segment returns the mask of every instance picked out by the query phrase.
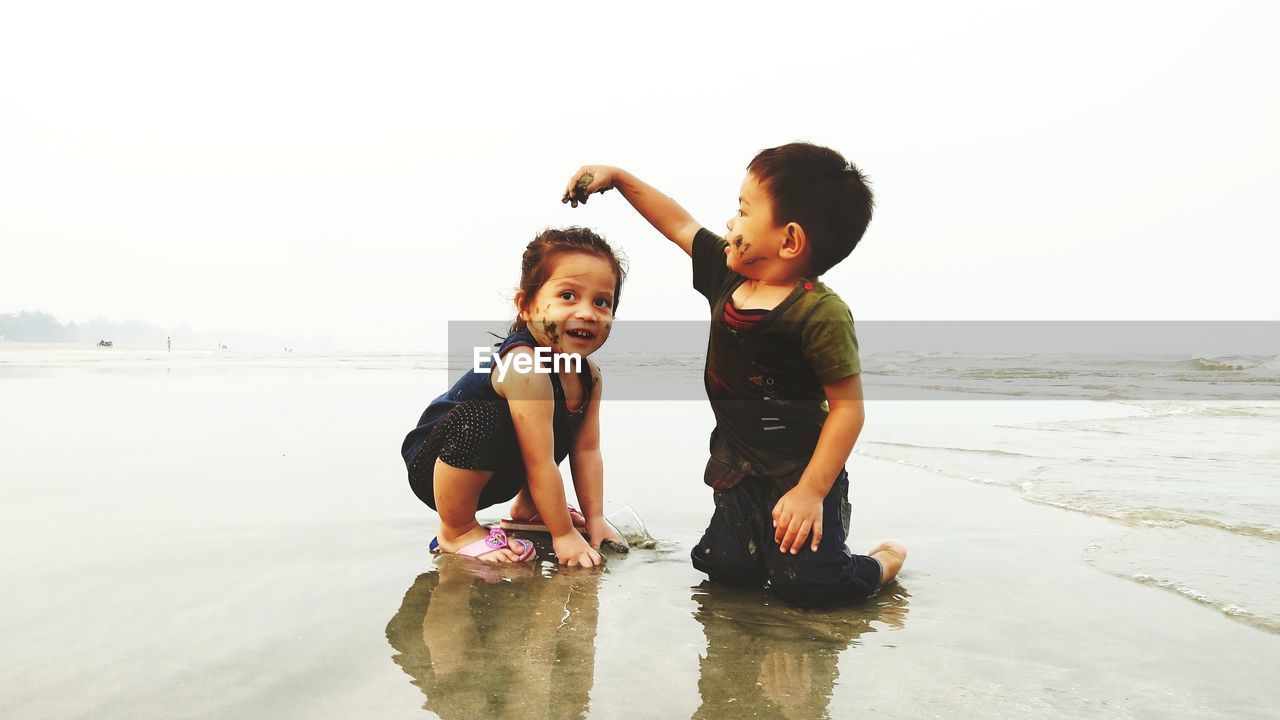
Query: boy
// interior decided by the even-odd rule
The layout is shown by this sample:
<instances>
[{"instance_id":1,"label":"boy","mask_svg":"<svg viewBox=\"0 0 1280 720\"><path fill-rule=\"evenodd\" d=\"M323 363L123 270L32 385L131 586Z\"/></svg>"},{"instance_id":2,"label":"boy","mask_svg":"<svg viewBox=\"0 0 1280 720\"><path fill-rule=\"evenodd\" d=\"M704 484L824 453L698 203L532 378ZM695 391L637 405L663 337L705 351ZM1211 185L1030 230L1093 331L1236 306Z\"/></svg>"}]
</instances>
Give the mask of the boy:
<instances>
[{"instance_id":1,"label":"boy","mask_svg":"<svg viewBox=\"0 0 1280 720\"><path fill-rule=\"evenodd\" d=\"M726 239L705 230L677 203L620 168L587 165L574 174L562 202L585 203L590 194L616 188L647 221L693 258L693 286L709 300L712 318L704 382L717 420L704 481L714 489L715 512L705 533L692 552L693 565L716 582L758 587L767 581L773 593L788 603L812 607L864 599L897 575L907 555L903 544L887 539L865 555L852 555L844 544L849 528L848 477L844 467L864 420L858 353L850 310L838 296L815 279L849 255L869 224L874 199L862 173L834 150L801 142L761 151L750 163L740 191L739 211L728 222Z\"/></svg>"}]
</instances>

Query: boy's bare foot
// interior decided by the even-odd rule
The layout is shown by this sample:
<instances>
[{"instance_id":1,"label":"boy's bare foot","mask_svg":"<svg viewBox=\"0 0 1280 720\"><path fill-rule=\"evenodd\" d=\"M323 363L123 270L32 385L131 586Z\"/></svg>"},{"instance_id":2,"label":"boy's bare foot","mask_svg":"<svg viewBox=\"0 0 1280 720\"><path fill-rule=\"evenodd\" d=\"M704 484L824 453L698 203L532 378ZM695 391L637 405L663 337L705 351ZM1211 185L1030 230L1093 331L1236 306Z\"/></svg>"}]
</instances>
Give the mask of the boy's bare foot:
<instances>
[{"instance_id":1,"label":"boy's bare foot","mask_svg":"<svg viewBox=\"0 0 1280 720\"><path fill-rule=\"evenodd\" d=\"M438 544L441 552L456 553L467 546L479 541L483 541L491 533L489 528L476 524L470 529L460 533L442 527L437 537ZM494 549L477 555L468 555L485 562L520 562L523 549L516 541L509 541L508 546Z\"/></svg>"},{"instance_id":2,"label":"boy's bare foot","mask_svg":"<svg viewBox=\"0 0 1280 720\"><path fill-rule=\"evenodd\" d=\"M907 549L901 541L894 539L886 539L870 550L867 554L880 562L882 568L881 575L881 585L887 584L891 580L895 578L905 562L907 555Z\"/></svg>"}]
</instances>

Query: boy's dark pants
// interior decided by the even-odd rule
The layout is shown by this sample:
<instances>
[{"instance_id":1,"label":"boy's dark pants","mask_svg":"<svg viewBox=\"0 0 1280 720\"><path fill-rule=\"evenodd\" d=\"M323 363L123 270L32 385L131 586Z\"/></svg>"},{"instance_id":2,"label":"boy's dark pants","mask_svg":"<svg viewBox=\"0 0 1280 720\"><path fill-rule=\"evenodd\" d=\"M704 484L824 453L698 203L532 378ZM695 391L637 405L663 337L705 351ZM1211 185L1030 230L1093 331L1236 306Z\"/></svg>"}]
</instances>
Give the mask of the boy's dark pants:
<instances>
[{"instance_id":1,"label":"boy's dark pants","mask_svg":"<svg viewBox=\"0 0 1280 720\"><path fill-rule=\"evenodd\" d=\"M767 580L773 593L785 602L802 607L814 607L864 600L878 589L882 568L875 558L850 553L844 542L849 532L851 510L848 500L848 474L842 470L823 502L823 536L817 552L811 550L811 537L805 541L799 554L782 553L775 539L771 513L784 491L767 478L747 477L732 488L714 491L715 511L706 531L691 553L694 568L707 574L712 581L735 585L760 587Z\"/></svg>"}]
</instances>

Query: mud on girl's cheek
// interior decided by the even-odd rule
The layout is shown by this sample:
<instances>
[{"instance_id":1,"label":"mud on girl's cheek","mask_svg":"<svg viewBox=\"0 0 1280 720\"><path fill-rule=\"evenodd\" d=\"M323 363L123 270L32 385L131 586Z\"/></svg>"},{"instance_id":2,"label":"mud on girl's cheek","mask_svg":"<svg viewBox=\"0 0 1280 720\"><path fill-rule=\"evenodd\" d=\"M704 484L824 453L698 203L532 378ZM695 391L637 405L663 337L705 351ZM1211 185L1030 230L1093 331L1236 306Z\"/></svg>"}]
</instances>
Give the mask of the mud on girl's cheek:
<instances>
[{"instance_id":1,"label":"mud on girl's cheek","mask_svg":"<svg viewBox=\"0 0 1280 720\"><path fill-rule=\"evenodd\" d=\"M540 325L550 344L554 345L558 344L560 338L557 323L553 321L546 321L551 305L549 302L540 313L535 310L534 317L534 321Z\"/></svg>"},{"instance_id":2,"label":"mud on girl's cheek","mask_svg":"<svg viewBox=\"0 0 1280 720\"><path fill-rule=\"evenodd\" d=\"M597 347L603 346L610 336L613 320L611 319L601 321L601 322L597 336L598 343L600 344Z\"/></svg>"}]
</instances>

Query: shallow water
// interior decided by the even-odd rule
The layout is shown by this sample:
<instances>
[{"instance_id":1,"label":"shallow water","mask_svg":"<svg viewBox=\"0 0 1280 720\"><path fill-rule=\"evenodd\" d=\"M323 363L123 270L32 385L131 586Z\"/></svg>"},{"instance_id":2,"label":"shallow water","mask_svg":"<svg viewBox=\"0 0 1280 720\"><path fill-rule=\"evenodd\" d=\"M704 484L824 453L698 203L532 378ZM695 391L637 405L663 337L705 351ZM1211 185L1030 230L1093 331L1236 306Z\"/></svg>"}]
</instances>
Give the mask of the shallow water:
<instances>
[{"instance_id":1,"label":"shallow water","mask_svg":"<svg viewBox=\"0 0 1280 720\"><path fill-rule=\"evenodd\" d=\"M874 600L856 608L828 611L799 611L776 603L766 592L729 589L704 582L683 591L673 588L670 602L642 609L624 642L605 642L600 630L621 600L613 596L662 572L665 559L651 551L636 551L633 556L614 558L601 570L569 570L542 563L500 568L457 557L439 558L436 568L416 578L387 627L387 640L395 651L394 660L424 694L424 707L444 719L486 717L611 717L627 714L627 703L642 702L631 709L657 718L666 702L673 708L697 698L692 717L828 717L842 654L865 634L893 632L906 624L910 595L896 583ZM643 633L669 624L677 616L694 619L705 648L698 656L695 685L681 698L675 686L657 683L660 678L693 658L678 656L691 637L672 647L641 639ZM626 667L623 684L614 676L596 687L598 656L602 665ZM640 701L628 698L635 689L664 696L665 702L649 693Z\"/></svg>"},{"instance_id":2,"label":"shallow water","mask_svg":"<svg viewBox=\"0 0 1280 720\"><path fill-rule=\"evenodd\" d=\"M948 476L1008 488L1026 500L1110 520L1128 529L1107 543L1090 547L1090 562L1108 573L1172 591L1264 630L1280 633L1280 586L1276 585L1274 568L1280 567L1280 443L1280 401L1127 401L1111 413L1098 412L1095 417L1048 417L1037 420L1008 414L1004 408L970 404L965 420L936 413L929 422L914 425L870 424L858 446L860 455L895 461Z\"/></svg>"},{"instance_id":3,"label":"shallow water","mask_svg":"<svg viewBox=\"0 0 1280 720\"><path fill-rule=\"evenodd\" d=\"M699 482L711 412L697 402L612 402L603 407L608 512L630 505L661 542L586 571L529 565L488 576L457 558L433 558L425 551L436 521L408 492L398 442L437 388L441 371L379 358L326 359L127 356L118 365L84 353L80 360L30 358L0 366L0 565L7 584L0 601L0 717L463 717L479 706L491 717L846 717L867 712L879 716L1263 717L1280 704L1280 691L1258 671L1280 661L1280 638L1155 579L1199 555L1181 545L1188 532L1221 532L1206 526L1156 527L1026 502L1008 467L1036 455L1067 461L1092 434L1046 426L1144 421L1140 406L1090 403L893 403L871 407L865 452L897 448L946 458L954 476L861 455L852 459L853 549L864 550L886 536L902 536L912 551L901 581L870 603L837 611L801 612L777 604L764 592L709 587L687 558L711 510L710 494ZM1239 584L1271 573L1240 574L1227 564L1218 584L1248 611L1273 588ZM972 455L985 482L966 482ZM1136 467L1150 447L1128 443ZM1239 555L1262 568L1268 556Z\"/></svg>"}]
</instances>

